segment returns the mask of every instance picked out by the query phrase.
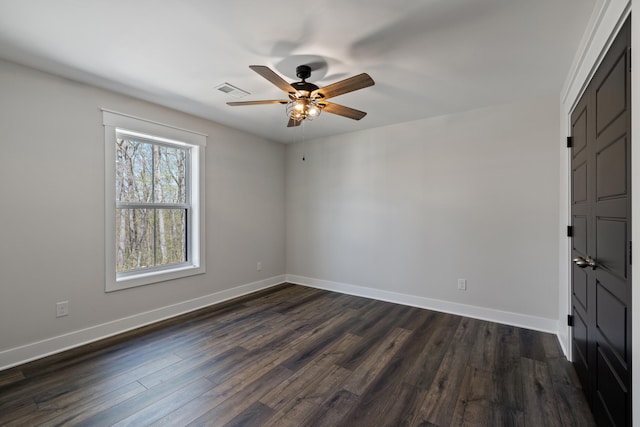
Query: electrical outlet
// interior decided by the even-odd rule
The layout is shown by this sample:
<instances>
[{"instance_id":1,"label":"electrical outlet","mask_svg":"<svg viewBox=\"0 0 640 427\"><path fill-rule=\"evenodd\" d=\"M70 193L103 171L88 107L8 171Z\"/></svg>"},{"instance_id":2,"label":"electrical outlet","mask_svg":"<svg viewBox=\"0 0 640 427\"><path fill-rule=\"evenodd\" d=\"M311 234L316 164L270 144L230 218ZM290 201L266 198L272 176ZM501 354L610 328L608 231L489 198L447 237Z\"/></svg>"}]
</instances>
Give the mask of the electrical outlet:
<instances>
[{"instance_id":1,"label":"electrical outlet","mask_svg":"<svg viewBox=\"0 0 640 427\"><path fill-rule=\"evenodd\" d=\"M259 271L263 270L262 269L262 264L261 262L257 262L256 270Z\"/></svg>"},{"instance_id":2,"label":"electrical outlet","mask_svg":"<svg viewBox=\"0 0 640 427\"><path fill-rule=\"evenodd\" d=\"M467 283L466 279L458 279L457 285L457 289L466 291L467 289Z\"/></svg>"},{"instance_id":3,"label":"electrical outlet","mask_svg":"<svg viewBox=\"0 0 640 427\"><path fill-rule=\"evenodd\" d=\"M64 301L56 303L56 317L61 317L68 316L69 312L68 303L68 301Z\"/></svg>"}]
</instances>

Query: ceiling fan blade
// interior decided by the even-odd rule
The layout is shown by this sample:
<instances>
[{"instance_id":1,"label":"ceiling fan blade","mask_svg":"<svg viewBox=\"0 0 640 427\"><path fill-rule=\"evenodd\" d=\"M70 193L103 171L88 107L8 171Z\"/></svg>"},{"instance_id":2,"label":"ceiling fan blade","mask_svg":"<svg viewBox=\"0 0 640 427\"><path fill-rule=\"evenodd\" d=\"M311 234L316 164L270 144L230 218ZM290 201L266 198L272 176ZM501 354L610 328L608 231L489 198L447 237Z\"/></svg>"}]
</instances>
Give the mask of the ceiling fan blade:
<instances>
[{"instance_id":1,"label":"ceiling fan blade","mask_svg":"<svg viewBox=\"0 0 640 427\"><path fill-rule=\"evenodd\" d=\"M259 65L252 65L248 67L257 73L269 81L282 90L287 93L297 93L297 90L272 70L268 67Z\"/></svg>"},{"instance_id":2,"label":"ceiling fan blade","mask_svg":"<svg viewBox=\"0 0 640 427\"><path fill-rule=\"evenodd\" d=\"M338 104L327 102L323 102L320 104L325 106L322 109L323 112L327 112L345 117L356 120L359 120L366 116L366 112L361 111L348 107L343 106Z\"/></svg>"},{"instance_id":3,"label":"ceiling fan blade","mask_svg":"<svg viewBox=\"0 0 640 427\"><path fill-rule=\"evenodd\" d=\"M287 127L296 127L301 125L302 121L302 120L297 121L292 119L289 119L289 121L287 125Z\"/></svg>"},{"instance_id":4,"label":"ceiling fan blade","mask_svg":"<svg viewBox=\"0 0 640 427\"><path fill-rule=\"evenodd\" d=\"M324 99L326 99L364 88L374 85L375 83L371 77L366 72L358 75L351 77L318 89L312 92L310 96L313 97L319 95Z\"/></svg>"},{"instance_id":5,"label":"ceiling fan blade","mask_svg":"<svg viewBox=\"0 0 640 427\"><path fill-rule=\"evenodd\" d=\"M234 106L254 105L273 104L286 104L290 101L286 100L257 100L255 101L251 101L231 102L227 102L227 105Z\"/></svg>"}]
</instances>

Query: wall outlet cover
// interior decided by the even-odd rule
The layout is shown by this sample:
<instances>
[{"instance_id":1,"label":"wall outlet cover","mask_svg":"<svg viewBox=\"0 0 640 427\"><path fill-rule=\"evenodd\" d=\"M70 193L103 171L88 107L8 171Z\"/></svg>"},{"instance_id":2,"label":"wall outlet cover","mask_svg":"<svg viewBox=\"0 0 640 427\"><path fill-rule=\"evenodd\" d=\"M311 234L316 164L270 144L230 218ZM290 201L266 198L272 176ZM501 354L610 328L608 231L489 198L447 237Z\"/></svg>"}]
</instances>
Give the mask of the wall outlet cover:
<instances>
[{"instance_id":1,"label":"wall outlet cover","mask_svg":"<svg viewBox=\"0 0 640 427\"><path fill-rule=\"evenodd\" d=\"M66 316L69 314L68 305L68 301L64 301L56 303L56 317L61 317Z\"/></svg>"}]
</instances>

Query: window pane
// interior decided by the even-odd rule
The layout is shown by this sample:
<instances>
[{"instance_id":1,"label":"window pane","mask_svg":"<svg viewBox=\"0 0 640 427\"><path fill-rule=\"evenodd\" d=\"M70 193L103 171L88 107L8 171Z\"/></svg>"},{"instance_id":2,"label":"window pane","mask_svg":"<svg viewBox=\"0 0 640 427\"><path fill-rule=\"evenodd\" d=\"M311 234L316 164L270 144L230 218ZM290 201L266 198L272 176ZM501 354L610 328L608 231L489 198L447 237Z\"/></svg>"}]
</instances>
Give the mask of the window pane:
<instances>
[{"instance_id":1,"label":"window pane","mask_svg":"<svg viewBox=\"0 0 640 427\"><path fill-rule=\"evenodd\" d=\"M187 261L186 254L186 241L185 237L186 225L186 209L156 209L156 234L157 238L156 253L156 265L162 265L185 262Z\"/></svg>"},{"instance_id":2,"label":"window pane","mask_svg":"<svg viewBox=\"0 0 640 427\"><path fill-rule=\"evenodd\" d=\"M152 144L125 139L116 138L116 201L125 202L153 202L153 159Z\"/></svg>"},{"instance_id":3,"label":"window pane","mask_svg":"<svg viewBox=\"0 0 640 427\"><path fill-rule=\"evenodd\" d=\"M135 269L145 268L154 266L154 209L116 209L116 272L123 272Z\"/></svg>"},{"instance_id":4,"label":"window pane","mask_svg":"<svg viewBox=\"0 0 640 427\"><path fill-rule=\"evenodd\" d=\"M162 203L185 203L186 199L186 150L181 148L160 146L155 145L153 149L155 170L154 183L155 198L153 202Z\"/></svg>"},{"instance_id":5,"label":"window pane","mask_svg":"<svg viewBox=\"0 0 640 427\"><path fill-rule=\"evenodd\" d=\"M186 242L186 209L116 209L116 269L118 273L134 270L185 262L187 261Z\"/></svg>"}]
</instances>

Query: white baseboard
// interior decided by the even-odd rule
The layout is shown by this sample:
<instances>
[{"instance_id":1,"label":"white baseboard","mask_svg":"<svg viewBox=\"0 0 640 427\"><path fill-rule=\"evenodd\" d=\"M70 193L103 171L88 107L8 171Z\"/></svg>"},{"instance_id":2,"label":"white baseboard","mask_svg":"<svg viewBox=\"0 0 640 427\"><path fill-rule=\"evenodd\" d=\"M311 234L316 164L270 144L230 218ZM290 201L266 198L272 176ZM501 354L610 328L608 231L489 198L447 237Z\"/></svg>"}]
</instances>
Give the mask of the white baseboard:
<instances>
[{"instance_id":1,"label":"white baseboard","mask_svg":"<svg viewBox=\"0 0 640 427\"><path fill-rule=\"evenodd\" d=\"M228 289L190 300L105 323L25 345L0 352L0 371L15 366L61 352L147 325L219 303L234 298L274 286L285 282L285 276L282 275Z\"/></svg>"},{"instance_id":2,"label":"white baseboard","mask_svg":"<svg viewBox=\"0 0 640 427\"><path fill-rule=\"evenodd\" d=\"M294 275L286 275L286 282L306 286L353 295L405 305L458 315L483 320L550 333L557 334L558 330L558 320L539 317L475 306L388 291L312 278Z\"/></svg>"},{"instance_id":3,"label":"white baseboard","mask_svg":"<svg viewBox=\"0 0 640 427\"><path fill-rule=\"evenodd\" d=\"M558 340L562 349L564 355L569 361L573 361L572 357L571 346L571 331L569 327L565 323L563 324L558 320L557 330L558 330L557 334ZM563 318L561 314L560 319Z\"/></svg>"}]
</instances>

